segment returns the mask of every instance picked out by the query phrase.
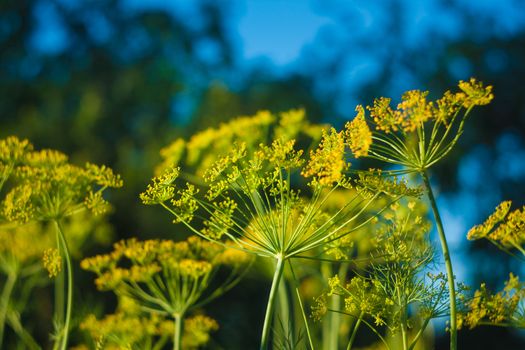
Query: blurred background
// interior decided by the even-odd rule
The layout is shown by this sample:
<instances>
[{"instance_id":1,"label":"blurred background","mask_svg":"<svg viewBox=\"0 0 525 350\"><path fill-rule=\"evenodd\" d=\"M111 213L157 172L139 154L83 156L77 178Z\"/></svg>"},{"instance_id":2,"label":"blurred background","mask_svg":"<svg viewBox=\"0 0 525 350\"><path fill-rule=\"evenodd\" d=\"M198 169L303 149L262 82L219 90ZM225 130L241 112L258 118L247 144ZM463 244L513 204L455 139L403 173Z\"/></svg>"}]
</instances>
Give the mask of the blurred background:
<instances>
[{"instance_id":1,"label":"blurred background","mask_svg":"<svg viewBox=\"0 0 525 350\"><path fill-rule=\"evenodd\" d=\"M484 242L467 242L466 231L485 218L502 199L513 199L515 207L525 204L525 3L521 0L426 0L355 1L343 0L187 0L171 1L153 0L87 1L72 0L0 1L0 138L12 134L32 140L37 148L56 148L70 155L73 162L89 161L109 165L123 176L126 188L110 193L115 209L111 218L115 234L108 242L127 237L176 237L176 229L162 210L141 205L138 198L160 160L159 149L179 137L189 138L193 133L240 115L250 115L261 109L277 112L304 106L309 120L341 126L354 116L355 104L370 104L375 96L391 96L396 101L404 90L427 89L437 96L472 76L494 87L495 100L488 106L474 110L466 131L452 154L434 170L432 181L438 193L458 278L476 287L483 279L492 289L500 288L509 271L523 274L518 263ZM256 348L265 303L267 282L253 279L243 283L209 312L222 324L215 340L226 348ZM481 328L461 331L459 339L463 349L519 349L524 335L508 329ZM79 283L85 284L78 298L84 301L102 297L93 287L93 276L84 274ZM110 249L101 245L83 255L87 256ZM436 348L446 349L448 339L437 339Z\"/></svg>"}]
</instances>

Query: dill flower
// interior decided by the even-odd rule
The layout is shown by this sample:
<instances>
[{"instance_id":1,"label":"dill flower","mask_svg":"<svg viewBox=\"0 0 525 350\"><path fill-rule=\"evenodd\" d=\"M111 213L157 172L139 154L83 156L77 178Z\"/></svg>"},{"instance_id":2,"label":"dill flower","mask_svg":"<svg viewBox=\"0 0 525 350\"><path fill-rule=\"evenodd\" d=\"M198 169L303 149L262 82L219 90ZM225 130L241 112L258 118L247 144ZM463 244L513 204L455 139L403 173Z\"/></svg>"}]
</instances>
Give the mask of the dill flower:
<instances>
[{"instance_id":1,"label":"dill flower","mask_svg":"<svg viewBox=\"0 0 525 350\"><path fill-rule=\"evenodd\" d=\"M403 183L377 179L380 174L372 174L356 180L356 187L366 189L367 197L354 192L354 201L326 218L319 210L333 191L324 192L326 187L334 189L351 186L349 181L342 173L341 160L342 150L341 135L332 130L331 134L326 134L318 150L312 153L310 160L305 164L302 150L296 150L294 139L286 142L275 141L269 146L261 144L250 158L243 143L234 145L230 152L216 161L205 173L204 180L208 186L203 199L199 196L199 191L190 183L178 190L175 179L170 174L178 174L178 170L173 169L153 180L141 197L144 204L159 204L173 214L176 222L181 222L206 239L218 241L225 236L240 248L261 256L288 258L324 244L326 240L339 238L347 234L349 224L358 218L358 213L384 192L394 199L401 196L415 194ZM312 202L302 198L290 182L296 173L317 178L311 185L314 192ZM203 228L196 228L192 220L198 210L209 215L203 219ZM337 160L336 169L329 170L333 160ZM323 157L325 151L333 156ZM169 193L165 196L158 196L157 193ZM164 181L167 176L170 180Z\"/></svg>"},{"instance_id":2,"label":"dill flower","mask_svg":"<svg viewBox=\"0 0 525 350\"><path fill-rule=\"evenodd\" d=\"M310 153L310 159L302 173L303 176L307 177L313 177L314 182L321 186L329 186L335 183L340 183L343 177L344 171L347 169L348 165L345 160L345 145L343 135L343 133L337 133L335 129L331 128L329 133L323 131L323 136L320 144L318 148Z\"/></svg>"},{"instance_id":3,"label":"dill flower","mask_svg":"<svg viewBox=\"0 0 525 350\"><path fill-rule=\"evenodd\" d=\"M138 348L146 350L155 348L152 346L165 344L171 336L174 326L173 322L160 315L156 314L141 315L133 312L131 313L125 310L119 310L115 313L106 315L101 320L92 314L85 318L80 325L80 329L89 333L92 339L105 349L113 349L117 350L131 348Z\"/></svg>"},{"instance_id":4,"label":"dill flower","mask_svg":"<svg viewBox=\"0 0 525 350\"><path fill-rule=\"evenodd\" d=\"M3 167L8 166L12 166L17 164L25 160L26 155L33 150L33 145L26 139L21 140L14 136L10 136L0 140L0 163Z\"/></svg>"},{"instance_id":5,"label":"dill flower","mask_svg":"<svg viewBox=\"0 0 525 350\"><path fill-rule=\"evenodd\" d=\"M472 78L469 82L460 81L459 86L461 92L453 93L449 91L445 92L442 98L435 101L427 101L428 91L411 90L403 94L401 100L396 109L391 108L391 99L382 97L374 100L373 105L366 107L371 114L368 119L363 108L358 105L356 118L351 122L347 123L345 132L351 149L356 158L365 156L405 167L401 172L420 172L429 168L448 154L453 148L463 131L466 118L473 107L488 104L493 99L492 86L486 86ZM462 109L466 110L462 116L459 115ZM368 128L367 120L372 127ZM375 131L368 132L373 127Z\"/></svg>"},{"instance_id":6,"label":"dill flower","mask_svg":"<svg viewBox=\"0 0 525 350\"><path fill-rule=\"evenodd\" d=\"M369 148L372 143L372 133L365 119L365 109L360 105L356 107L357 116L350 122L345 125L345 135L347 139L348 144L355 158L359 158L368 155Z\"/></svg>"},{"instance_id":7,"label":"dill flower","mask_svg":"<svg viewBox=\"0 0 525 350\"><path fill-rule=\"evenodd\" d=\"M218 330L219 326L216 320L204 315L197 315L184 320L184 334L182 340L183 348L188 350L197 349L205 345L209 342L210 338L210 333Z\"/></svg>"},{"instance_id":8,"label":"dill flower","mask_svg":"<svg viewBox=\"0 0 525 350\"><path fill-rule=\"evenodd\" d=\"M432 118L434 110L433 103L427 102L426 98L428 94L428 91L423 92L418 90L412 90L404 93L402 97L402 101L397 108L397 112L400 116L399 117L402 121L401 127L406 133L415 131L419 126Z\"/></svg>"},{"instance_id":9,"label":"dill flower","mask_svg":"<svg viewBox=\"0 0 525 350\"><path fill-rule=\"evenodd\" d=\"M377 130L383 131L387 134L398 131L403 120L400 114L395 112L390 105L392 99L382 97L374 100L373 106L368 106L367 108L369 111ZM364 111L360 111L364 116ZM354 125L355 128L360 125Z\"/></svg>"},{"instance_id":10,"label":"dill flower","mask_svg":"<svg viewBox=\"0 0 525 350\"><path fill-rule=\"evenodd\" d=\"M323 294L318 297L314 298L314 305L312 306L311 319L312 317L315 321L319 321L322 320L325 315L327 314L328 310L326 296L327 298L326 294Z\"/></svg>"},{"instance_id":11,"label":"dill flower","mask_svg":"<svg viewBox=\"0 0 525 350\"><path fill-rule=\"evenodd\" d=\"M35 167L28 165L21 166L16 170L17 183L6 196L3 208L4 215L10 221L26 222L30 220L50 220L59 219L70 215L83 208L89 208L100 214L100 205L107 205L99 193L109 187L117 188L122 186L122 180L109 169L104 167L99 167L88 163L84 169L70 164L66 163L49 167L45 166ZM96 203L92 202L95 198Z\"/></svg>"},{"instance_id":12,"label":"dill flower","mask_svg":"<svg viewBox=\"0 0 525 350\"><path fill-rule=\"evenodd\" d=\"M224 293L235 285L250 266L251 260L242 252L231 253L228 249L194 236L182 242L176 242L165 240L154 240L140 241L133 239L116 243L113 252L85 259L81 263L81 268L97 273L96 286L102 290L110 290L134 300L142 310L154 312L173 319L176 325L172 330L175 334L174 349L180 349L182 333L182 320L189 311L211 301ZM215 328L201 320L190 324L195 334L206 334ZM211 290L210 286L219 269L225 267L230 274Z\"/></svg>"},{"instance_id":13,"label":"dill flower","mask_svg":"<svg viewBox=\"0 0 525 350\"><path fill-rule=\"evenodd\" d=\"M525 310L523 302L525 299L525 284L519 281L519 278L511 273L508 280L505 283L503 290L494 294L490 292L484 283L481 284L480 289L476 290L473 296L467 303L467 309L461 316L462 325L468 326L471 329L481 325L492 325L507 326L525 328Z\"/></svg>"},{"instance_id":14,"label":"dill flower","mask_svg":"<svg viewBox=\"0 0 525 350\"><path fill-rule=\"evenodd\" d=\"M488 86L484 87L482 83L477 81L472 77L468 82L460 81L458 85L463 92L466 96L465 100L463 102L464 107L468 108L472 106L481 105L485 105L490 103L494 97L492 93L492 86Z\"/></svg>"},{"instance_id":15,"label":"dill flower","mask_svg":"<svg viewBox=\"0 0 525 350\"><path fill-rule=\"evenodd\" d=\"M525 249L522 247L525 242L525 206L510 212L512 201L504 201L497 206L494 212L487 218L483 224L475 226L468 231L467 238L470 240L475 240L483 238L487 239L504 251L511 249L516 249L525 256Z\"/></svg>"},{"instance_id":16,"label":"dill flower","mask_svg":"<svg viewBox=\"0 0 525 350\"><path fill-rule=\"evenodd\" d=\"M201 176L220 156L228 152L234 142L244 143L250 153L256 150L260 143L270 143L275 140L281 140L285 142L300 137L310 142L318 140L321 136L322 126L309 123L305 117L305 109L294 109L274 115L268 111L259 111L254 115L235 118L214 128L209 128L193 135L189 140L177 139L160 151L162 162L156 169L156 174L160 175L167 169L183 166L186 172L192 169L191 173Z\"/></svg>"},{"instance_id":17,"label":"dill flower","mask_svg":"<svg viewBox=\"0 0 525 350\"><path fill-rule=\"evenodd\" d=\"M43 263L45 268L48 272L50 278L56 277L62 268L62 258L59 251L54 248L49 248L44 251L43 259Z\"/></svg>"}]
</instances>

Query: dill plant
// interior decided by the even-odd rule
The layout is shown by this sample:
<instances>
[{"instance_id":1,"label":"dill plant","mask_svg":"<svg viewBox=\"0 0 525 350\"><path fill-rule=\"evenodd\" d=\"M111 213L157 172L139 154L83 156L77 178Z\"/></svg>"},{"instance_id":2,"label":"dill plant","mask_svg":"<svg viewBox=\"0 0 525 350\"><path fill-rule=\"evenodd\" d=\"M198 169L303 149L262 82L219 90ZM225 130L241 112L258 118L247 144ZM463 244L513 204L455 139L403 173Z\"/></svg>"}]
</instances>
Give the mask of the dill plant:
<instances>
[{"instance_id":1,"label":"dill plant","mask_svg":"<svg viewBox=\"0 0 525 350\"><path fill-rule=\"evenodd\" d=\"M396 203L383 213L378 221L370 224L375 248L370 251L370 263L347 282L336 275L328 280L329 291L316 299L312 315L317 320L322 319L327 312L349 315L354 320L346 349L352 349L360 326L366 326L379 338L385 348L391 349L392 345L382 333L382 328L386 328L392 340L399 334L399 347L406 350L415 348L430 320L448 314L448 293L445 276L441 274L433 274L427 271L433 266L434 252L428 239L429 223L424 220L414 200L403 204ZM344 299L344 306L342 310L332 308L327 299L336 295ZM465 287L459 286L462 293Z\"/></svg>"},{"instance_id":2,"label":"dill plant","mask_svg":"<svg viewBox=\"0 0 525 350\"><path fill-rule=\"evenodd\" d=\"M445 262L450 298L450 349L457 349L457 318L455 286L453 268L447 241L442 222L429 179L428 170L444 158L453 149L463 132L468 115L474 107L488 104L493 99L492 86L485 86L474 79L459 82L459 92L445 92L442 97L434 101L427 100L428 91L413 90L404 93L396 109L391 108L391 99L382 97L375 100L372 106L368 106L369 116L361 105L356 108L357 116L345 126L349 137L349 145L355 157L369 157L401 168L397 170L389 170L390 174L420 174L435 218L442 251Z\"/></svg>"},{"instance_id":3,"label":"dill plant","mask_svg":"<svg viewBox=\"0 0 525 350\"><path fill-rule=\"evenodd\" d=\"M50 277L58 276L55 292L55 315L57 322L62 323L58 328L53 349L65 350L67 346L73 302L73 273L69 246L63 227L63 220L87 209L94 214L101 214L108 208L108 204L102 196L102 192L109 187L117 188L122 186L122 180L107 167L87 163L84 168L70 164L66 155L58 151L45 149L36 152L29 140L20 140L13 136L0 140L0 190L7 186L7 192L3 198L1 207L0 228L12 228L34 222L49 222L54 225L55 231L56 248L46 250L44 256L44 266L48 269ZM64 288L61 270L63 260L65 260L67 276L67 286ZM66 289L66 295L64 299L64 289Z\"/></svg>"},{"instance_id":4,"label":"dill plant","mask_svg":"<svg viewBox=\"0 0 525 350\"><path fill-rule=\"evenodd\" d=\"M252 258L244 252L223 247L192 235L186 241L176 242L165 240L148 240L143 242L133 239L116 243L111 253L88 258L81 262L81 267L97 274L96 284L99 290L110 290L135 302L138 310L171 319L173 326L171 330L174 350L179 350L184 342L183 335L183 322L190 311L200 307L215 299L236 285L249 268ZM212 284L219 270L228 270L228 275L216 286ZM129 346L138 339L112 335L120 341L122 346ZM204 327L203 321L191 327L193 320L188 329L196 331L199 324ZM109 324L103 332L110 335L113 333ZM128 322L138 322L135 317ZM106 320L112 323L112 317ZM128 334L132 337L138 335ZM188 338L186 343L191 342Z\"/></svg>"},{"instance_id":5,"label":"dill plant","mask_svg":"<svg viewBox=\"0 0 525 350\"><path fill-rule=\"evenodd\" d=\"M392 201L414 192L401 181L391 181L377 174L368 174L352 180L345 175L348 165L345 159L345 134L331 129L324 132L318 147L305 157L304 150L297 149L295 140L275 139L270 145L262 143L253 150L249 150L245 142L234 143L227 154L221 156L205 170L198 184L206 184L200 187L188 182L181 186L179 179L182 170L178 167L168 168L162 175L155 177L141 197L144 204L161 206L173 215L175 223L182 223L194 233L208 240L221 243L223 238L230 240L236 248L259 256L273 259L275 263L274 273L267 306L261 339L261 349L269 348L270 328L278 289L286 263L292 259L341 238L364 225L373 217L364 215L368 206L384 195ZM354 198L349 198L345 205L331 215L326 216L322 209L325 202L335 190L354 186L358 189ZM293 184L299 183L308 178L308 192L304 194Z\"/></svg>"}]
</instances>

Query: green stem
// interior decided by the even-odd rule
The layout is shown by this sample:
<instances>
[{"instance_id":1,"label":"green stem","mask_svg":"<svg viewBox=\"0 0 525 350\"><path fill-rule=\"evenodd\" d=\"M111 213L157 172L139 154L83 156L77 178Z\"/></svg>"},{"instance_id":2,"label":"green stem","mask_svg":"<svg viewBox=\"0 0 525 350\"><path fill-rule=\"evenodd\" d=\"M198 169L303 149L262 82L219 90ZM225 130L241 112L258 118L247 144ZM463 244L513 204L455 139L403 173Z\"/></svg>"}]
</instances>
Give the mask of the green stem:
<instances>
[{"instance_id":1,"label":"green stem","mask_svg":"<svg viewBox=\"0 0 525 350\"><path fill-rule=\"evenodd\" d=\"M54 289L54 316L56 324L61 325L64 323L64 319L65 293L65 272L61 270L55 278ZM58 250L61 251L60 246L60 239L57 231L57 238L56 236Z\"/></svg>"},{"instance_id":2,"label":"green stem","mask_svg":"<svg viewBox=\"0 0 525 350\"><path fill-rule=\"evenodd\" d=\"M408 339L407 335L406 322L403 320L401 323L401 330L402 340L403 350L408 350Z\"/></svg>"},{"instance_id":3,"label":"green stem","mask_svg":"<svg viewBox=\"0 0 525 350\"><path fill-rule=\"evenodd\" d=\"M430 318L426 318L422 326L412 341L410 347L409 345L409 350L413 350L415 347L420 338L423 334L430 320Z\"/></svg>"},{"instance_id":4,"label":"green stem","mask_svg":"<svg viewBox=\"0 0 525 350\"><path fill-rule=\"evenodd\" d=\"M61 332L61 336L57 339L60 341L60 350L66 350L67 348L68 339L70 323L72 309L73 297L73 276L71 259L67 243L60 223L58 219L54 221L58 234L59 241L58 243L64 255L66 261L67 283L67 300L65 317L63 330L62 328Z\"/></svg>"},{"instance_id":5,"label":"green stem","mask_svg":"<svg viewBox=\"0 0 525 350\"><path fill-rule=\"evenodd\" d=\"M331 313L330 316L330 345L331 345L330 349L339 349L339 342L341 322L341 313ZM338 270L338 275L341 281L345 281L348 267L348 263L341 263L341 264ZM333 294L331 298L331 309L339 309L341 304L341 296L337 294Z\"/></svg>"},{"instance_id":6,"label":"green stem","mask_svg":"<svg viewBox=\"0 0 525 350\"><path fill-rule=\"evenodd\" d=\"M283 280L283 283L280 283L278 290L278 295L279 315L282 321L282 326L285 334L292 334L293 330L291 323L290 316L290 311L289 313L290 308L288 295L286 287L286 280Z\"/></svg>"},{"instance_id":7,"label":"green stem","mask_svg":"<svg viewBox=\"0 0 525 350\"><path fill-rule=\"evenodd\" d=\"M183 315L181 314L174 314L175 323L175 327L173 341L174 344L173 349L176 350L180 350L181 348L182 328Z\"/></svg>"},{"instance_id":8,"label":"green stem","mask_svg":"<svg viewBox=\"0 0 525 350\"><path fill-rule=\"evenodd\" d=\"M10 297L16 282L17 276L15 272L12 272L7 275L7 278L1 295L0 308L0 348L2 348L3 338L7 313L9 305Z\"/></svg>"},{"instance_id":9,"label":"green stem","mask_svg":"<svg viewBox=\"0 0 525 350\"><path fill-rule=\"evenodd\" d=\"M356 337L357 332L362 320L364 314L365 313L361 312L354 326L349 342L347 346L347 350L349 350L352 348L354 341Z\"/></svg>"},{"instance_id":10,"label":"green stem","mask_svg":"<svg viewBox=\"0 0 525 350\"><path fill-rule=\"evenodd\" d=\"M446 268L449 292L450 310L450 350L457 350L457 326L456 321L457 317L456 304L456 298L454 278L452 263L446 238L441 218L438 210L437 205L431 186L427 172L423 170L421 173L427 191L427 195L432 207L437 226L437 230L440 241Z\"/></svg>"},{"instance_id":11,"label":"green stem","mask_svg":"<svg viewBox=\"0 0 525 350\"><path fill-rule=\"evenodd\" d=\"M279 284L284 268L284 260L280 255L277 259L276 269L275 269L271 287L264 322L263 329L261 339L261 344L260 349L265 350L269 349L269 337L272 318L275 305L275 298L277 294Z\"/></svg>"},{"instance_id":12,"label":"green stem","mask_svg":"<svg viewBox=\"0 0 525 350\"><path fill-rule=\"evenodd\" d=\"M290 270L291 272L294 280L295 288L297 299L300 309L308 339L310 350L314 350L314 347L312 338L306 315L304 308L299 290L299 283L295 275L291 261L290 259L289 262Z\"/></svg>"},{"instance_id":13,"label":"green stem","mask_svg":"<svg viewBox=\"0 0 525 350\"><path fill-rule=\"evenodd\" d=\"M20 321L19 313L12 311L7 314L7 322L14 331L25 345L27 349L32 350L43 350L37 343L30 333L25 329L23 327Z\"/></svg>"},{"instance_id":14,"label":"green stem","mask_svg":"<svg viewBox=\"0 0 525 350\"><path fill-rule=\"evenodd\" d=\"M331 317L326 321L330 321L322 323L322 350L328 350L332 349L331 346L331 321L332 321ZM323 262L321 264L321 271L324 281L326 281L332 277L332 264ZM330 306L333 305L332 301L335 295L330 296ZM335 309L339 310L339 305Z\"/></svg>"}]
</instances>

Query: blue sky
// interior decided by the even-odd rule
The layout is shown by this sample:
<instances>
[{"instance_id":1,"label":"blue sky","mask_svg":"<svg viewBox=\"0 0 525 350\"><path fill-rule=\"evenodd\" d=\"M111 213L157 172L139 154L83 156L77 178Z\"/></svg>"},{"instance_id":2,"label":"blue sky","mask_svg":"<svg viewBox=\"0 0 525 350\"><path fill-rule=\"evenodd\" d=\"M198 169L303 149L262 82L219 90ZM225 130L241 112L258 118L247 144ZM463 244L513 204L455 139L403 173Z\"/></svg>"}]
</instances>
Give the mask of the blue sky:
<instances>
[{"instance_id":1,"label":"blue sky","mask_svg":"<svg viewBox=\"0 0 525 350\"><path fill-rule=\"evenodd\" d=\"M268 58L277 65L286 65L298 59L304 45L312 42L321 27L334 23L330 17L317 13L311 1L292 0L288 1L272 0L257 0L255 1L239 1L239 17L237 26L240 48L243 58L247 60L264 57Z\"/></svg>"}]
</instances>

